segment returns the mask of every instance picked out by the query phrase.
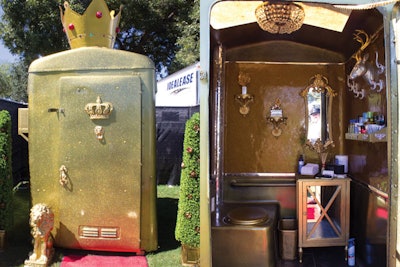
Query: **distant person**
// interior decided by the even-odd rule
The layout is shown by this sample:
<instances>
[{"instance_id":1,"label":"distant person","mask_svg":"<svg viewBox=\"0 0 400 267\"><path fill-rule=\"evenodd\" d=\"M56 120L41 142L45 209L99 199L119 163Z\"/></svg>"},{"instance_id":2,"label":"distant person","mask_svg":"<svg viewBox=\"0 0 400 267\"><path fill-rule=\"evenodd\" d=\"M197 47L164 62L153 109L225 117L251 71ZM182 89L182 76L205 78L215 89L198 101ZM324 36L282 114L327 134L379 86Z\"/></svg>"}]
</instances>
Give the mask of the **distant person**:
<instances>
[{"instance_id":1,"label":"distant person","mask_svg":"<svg viewBox=\"0 0 400 267\"><path fill-rule=\"evenodd\" d=\"M308 134L307 138L312 141L316 141L319 138L321 138L321 119L320 108L315 106L314 105L309 114L308 133Z\"/></svg>"}]
</instances>

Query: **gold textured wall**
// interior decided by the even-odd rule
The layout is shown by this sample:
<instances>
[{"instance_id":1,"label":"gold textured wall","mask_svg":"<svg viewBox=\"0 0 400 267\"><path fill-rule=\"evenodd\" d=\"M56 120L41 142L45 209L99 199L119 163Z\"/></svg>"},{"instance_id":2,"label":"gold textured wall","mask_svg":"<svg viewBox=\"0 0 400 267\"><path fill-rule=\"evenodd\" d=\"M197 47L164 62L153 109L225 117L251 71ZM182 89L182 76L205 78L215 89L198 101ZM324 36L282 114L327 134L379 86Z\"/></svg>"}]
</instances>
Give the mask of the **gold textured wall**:
<instances>
[{"instance_id":1,"label":"gold textured wall","mask_svg":"<svg viewBox=\"0 0 400 267\"><path fill-rule=\"evenodd\" d=\"M305 101L299 94L309 83L309 79L316 74L321 74L328 78L330 86L341 95L344 89L344 66L340 64L313 64L291 63L260 63L238 62L226 62L225 87L223 91L225 102L224 149L224 172L229 173L295 172L297 168L297 161L300 153L305 153L307 162L318 162L316 154L303 149L301 139L301 131L305 124ZM235 100L235 95L241 93L241 87L238 83L238 75L241 71L249 74L252 80L248 86L248 93L254 95L254 101L250 106L250 113L245 116L239 113L239 105ZM278 97L281 102L284 116L288 118L286 125L282 125L282 135L278 137L272 135L272 125L266 123L266 118L269 114L270 108ZM335 97L333 104L333 129L335 142L339 140L343 128L338 125L343 122L342 113L343 105L340 98ZM342 148L339 144L333 151L332 156Z\"/></svg>"}]
</instances>

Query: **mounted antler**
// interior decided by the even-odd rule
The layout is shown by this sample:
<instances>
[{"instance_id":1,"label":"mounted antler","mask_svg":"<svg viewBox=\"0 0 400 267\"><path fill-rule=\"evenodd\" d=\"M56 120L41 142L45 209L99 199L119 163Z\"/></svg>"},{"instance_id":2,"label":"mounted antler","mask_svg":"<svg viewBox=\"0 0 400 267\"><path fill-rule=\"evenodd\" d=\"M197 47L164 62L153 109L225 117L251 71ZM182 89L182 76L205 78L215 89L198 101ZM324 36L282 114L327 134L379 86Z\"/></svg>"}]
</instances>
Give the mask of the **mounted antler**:
<instances>
[{"instance_id":1,"label":"mounted antler","mask_svg":"<svg viewBox=\"0 0 400 267\"><path fill-rule=\"evenodd\" d=\"M361 54L364 50L371 42L371 38L370 37L365 31L361 30L356 30L356 32L354 35L354 40L355 40L361 44L361 46L359 50L353 56L356 60L358 62L362 59ZM360 35L364 35L364 39L362 36Z\"/></svg>"},{"instance_id":2,"label":"mounted antler","mask_svg":"<svg viewBox=\"0 0 400 267\"><path fill-rule=\"evenodd\" d=\"M378 93L383 89L384 85L384 80L379 78L379 75L383 73L386 67L378 62L378 53L379 52L375 51L375 66L368 61L369 57L369 53L368 52L363 55L362 54L364 51L370 44L375 39L376 35L372 38L363 30L356 30L356 32L354 35L354 39L361 44L360 49L351 57L356 59L356 62L348 78L349 79L354 81L356 78L361 77L367 82L372 90L378 89L377 90ZM355 84L353 81L352 87L349 89L355 93L357 93L365 89L357 89L355 92ZM362 97L365 94L361 94Z\"/></svg>"}]
</instances>

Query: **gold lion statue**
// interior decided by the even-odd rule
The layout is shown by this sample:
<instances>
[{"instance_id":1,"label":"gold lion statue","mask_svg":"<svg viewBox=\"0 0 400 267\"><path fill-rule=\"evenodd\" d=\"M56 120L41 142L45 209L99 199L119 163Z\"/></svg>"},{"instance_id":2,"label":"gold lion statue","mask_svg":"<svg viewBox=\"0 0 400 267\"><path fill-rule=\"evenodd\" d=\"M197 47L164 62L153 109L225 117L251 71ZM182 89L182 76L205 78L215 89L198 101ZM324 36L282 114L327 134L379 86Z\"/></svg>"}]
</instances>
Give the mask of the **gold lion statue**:
<instances>
[{"instance_id":1,"label":"gold lion statue","mask_svg":"<svg viewBox=\"0 0 400 267\"><path fill-rule=\"evenodd\" d=\"M33 247L33 251L28 260L25 261L25 266L47 266L51 258L53 250L52 244L51 231L53 229L54 221L54 215L50 208L44 204L40 203L35 205L31 208L30 215L30 225L32 228L31 234L32 234L34 241Z\"/></svg>"}]
</instances>

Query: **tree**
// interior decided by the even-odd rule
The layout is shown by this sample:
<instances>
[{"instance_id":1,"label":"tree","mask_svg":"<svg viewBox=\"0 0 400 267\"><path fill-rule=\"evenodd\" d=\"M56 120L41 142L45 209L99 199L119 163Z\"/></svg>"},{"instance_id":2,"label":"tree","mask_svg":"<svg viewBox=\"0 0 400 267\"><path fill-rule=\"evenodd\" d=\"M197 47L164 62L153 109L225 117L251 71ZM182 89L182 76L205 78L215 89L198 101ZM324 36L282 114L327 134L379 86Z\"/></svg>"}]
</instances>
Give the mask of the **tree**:
<instances>
[{"instance_id":1,"label":"tree","mask_svg":"<svg viewBox=\"0 0 400 267\"><path fill-rule=\"evenodd\" d=\"M20 102L28 102L27 89L28 68L23 61L19 62L11 63L0 65L0 97L9 99Z\"/></svg>"},{"instance_id":2,"label":"tree","mask_svg":"<svg viewBox=\"0 0 400 267\"><path fill-rule=\"evenodd\" d=\"M9 85L9 78L7 74L8 73L7 69L5 65L4 65L0 67L0 96L3 96L4 94L8 94L10 86Z\"/></svg>"},{"instance_id":3,"label":"tree","mask_svg":"<svg viewBox=\"0 0 400 267\"><path fill-rule=\"evenodd\" d=\"M12 54L20 56L27 65L39 57L64 50L68 46L62 30L62 26L60 20L60 14L58 10L58 1L54 0L47 1L31 0L19 0L13 1L1 0L1 4L4 13L0 27L0 38L3 39L5 46L8 47Z\"/></svg>"},{"instance_id":4,"label":"tree","mask_svg":"<svg viewBox=\"0 0 400 267\"><path fill-rule=\"evenodd\" d=\"M172 64L172 68L178 70L190 65L198 61L199 61L200 49L200 30L199 26L200 22L200 0L194 0L194 4L192 9L189 15L189 19L185 21L178 23L180 29L182 29L182 35L177 38L177 44L179 48L175 55L175 59Z\"/></svg>"},{"instance_id":5,"label":"tree","mask_svg":"<svg viewBox=\"0 0 400 267\"><path fill-rule=\"evenodd\" d=\"M123 6L120 27L121 31L115 46L120 49L145 55L153 60L159 73L165 68L171 73L184 67L194 63L199 60L198 44L199 40L199 0L139 0L135 1L127 0L106 0L109 9L118 11L121 3ZM68 49L68 43L62 28L60 17L59 6L63 4L64 0L12 0L0 0L4 13L0 26L0 37L13 54L19 55L27 66L36 58ZM70 0L70 4L73 9L82 14L92 0Z\"/></svg>"}]
</instances>

